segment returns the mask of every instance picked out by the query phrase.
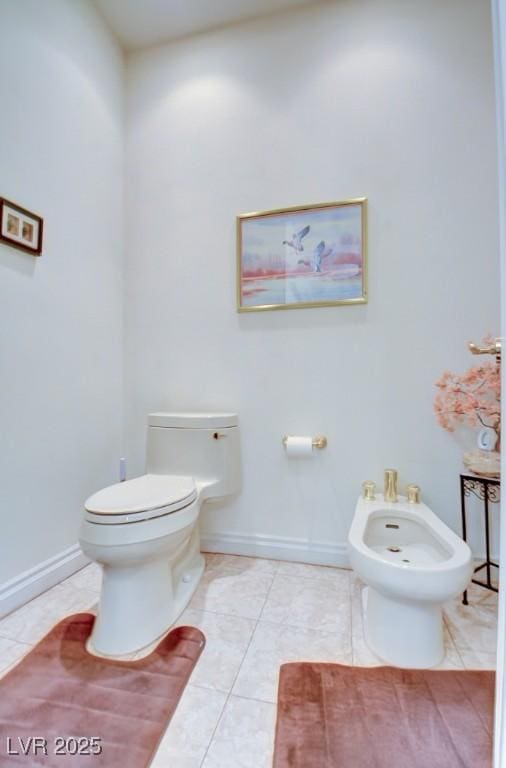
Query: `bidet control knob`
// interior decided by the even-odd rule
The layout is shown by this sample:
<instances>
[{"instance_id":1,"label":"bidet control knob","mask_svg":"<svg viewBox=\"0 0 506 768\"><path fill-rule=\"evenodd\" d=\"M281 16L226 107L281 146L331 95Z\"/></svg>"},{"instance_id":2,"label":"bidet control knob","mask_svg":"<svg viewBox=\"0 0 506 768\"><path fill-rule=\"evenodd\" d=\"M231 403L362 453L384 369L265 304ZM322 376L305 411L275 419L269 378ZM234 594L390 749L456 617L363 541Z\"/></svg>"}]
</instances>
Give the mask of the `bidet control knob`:
<instances>
[{"instance_id":1,"label":"bidet control knob","mask_svg":"<svg viewBox=\"0 0 506 768\"><path fill-rule=\"evenodd\" d=\"M363 499L370 501L375 499L375 482L367 480L362 483L363 495Z\"/></svg>"},{"instance_id":2,"label":"bidet control knob","mask_svg":"<svg viewBox=\"0 0 506 768\"><path fill-rule=\"evenodd\" d=\"M409 484L407 490L408 502L415 504L420 503L420 495L421 491L419 486L415 484Z\"/></svg>"}]
</instances>

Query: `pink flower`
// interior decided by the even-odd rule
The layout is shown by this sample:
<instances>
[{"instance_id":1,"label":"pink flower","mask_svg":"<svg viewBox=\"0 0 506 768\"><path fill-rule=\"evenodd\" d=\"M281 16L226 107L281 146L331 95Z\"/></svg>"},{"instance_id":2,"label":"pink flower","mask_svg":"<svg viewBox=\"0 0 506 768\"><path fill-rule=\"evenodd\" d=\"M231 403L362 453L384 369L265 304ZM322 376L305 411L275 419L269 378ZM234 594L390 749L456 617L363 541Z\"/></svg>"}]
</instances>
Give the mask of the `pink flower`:
<instances>
[{"instance_id":1,"label":"pink flower","mask_svg":"<svg viewBox=\"0 0 506 768\"><path fill-rule=\"evenodd\" d=\"M500 372L496 363L488 362L470 368L460 376L448 370L444 371L435 384L438 389L433 405L436 418L440 426L448 431L453 431L458 422L472 426L484 425L493 428L498 433L500 429ZM483 341L484 346L494 344L494 338L489 334Z\"/></svg>"}]
</instances>

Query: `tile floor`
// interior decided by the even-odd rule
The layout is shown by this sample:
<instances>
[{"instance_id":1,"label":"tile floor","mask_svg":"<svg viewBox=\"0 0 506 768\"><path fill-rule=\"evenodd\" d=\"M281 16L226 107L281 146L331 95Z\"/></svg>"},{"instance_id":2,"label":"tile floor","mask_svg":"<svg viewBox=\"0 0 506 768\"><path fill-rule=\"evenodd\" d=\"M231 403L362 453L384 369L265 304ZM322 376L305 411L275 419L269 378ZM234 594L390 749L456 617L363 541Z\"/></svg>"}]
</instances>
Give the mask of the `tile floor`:
<instances>
[{"instance_id":1,"label":"tile floor","mask_svg":"<svg viewBox=\"0 0 506 768\"><path fill-rule=\"evenodd\" d=\"M205 634L207 643L153 762L154 768L271 768L276 707L277 671L281 663L298 660L339 662L364 666L376 665L381 663L367 647L363 635L360 594L362 585L352 572L340 569L225 555L206 555L207 567L194 597L178 623L198 626ZM100 569L90 565L0 621L0 676L14 665L58 620L71 613L96 608L100 586ZM442 668L493 668L495 661L497 595L473 585L469 594L470 605L466 607L457 599L446 607L445 624L447 653Z\"/></svg>"}]
</instances>

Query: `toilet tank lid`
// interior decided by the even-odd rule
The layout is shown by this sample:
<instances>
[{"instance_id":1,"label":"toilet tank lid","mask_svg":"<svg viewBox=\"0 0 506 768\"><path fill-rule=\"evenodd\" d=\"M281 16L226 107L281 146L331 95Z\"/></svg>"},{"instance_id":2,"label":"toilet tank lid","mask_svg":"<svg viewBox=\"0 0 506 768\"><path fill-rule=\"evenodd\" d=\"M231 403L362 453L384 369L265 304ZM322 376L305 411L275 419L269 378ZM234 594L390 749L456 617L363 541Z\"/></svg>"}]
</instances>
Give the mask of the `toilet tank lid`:
<instances>
[{"instance_id":1,"label":"toilet tank lid","mask_svg":"<svg viewBox=\"0 0 506 768\"><path fill-rule=\"evenodd\" d=\"M148 426L195 429L211 429L233 427L238 425L238 415L234 413L226 412L219 413L215 412L158 412L149 414L148 421Z\"/></svg>"}]
</instances>

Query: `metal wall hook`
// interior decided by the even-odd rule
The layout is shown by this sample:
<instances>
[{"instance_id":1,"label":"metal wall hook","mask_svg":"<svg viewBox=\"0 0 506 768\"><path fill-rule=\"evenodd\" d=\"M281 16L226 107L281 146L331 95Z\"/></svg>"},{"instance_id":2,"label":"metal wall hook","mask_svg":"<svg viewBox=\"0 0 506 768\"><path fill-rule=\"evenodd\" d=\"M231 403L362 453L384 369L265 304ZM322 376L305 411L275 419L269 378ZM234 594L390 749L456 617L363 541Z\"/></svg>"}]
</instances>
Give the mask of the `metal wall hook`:
<instances>
[{"instance_id":1,"label":"metal wall hook","mask_svg":"<svg viewBox=\"0 0 506 768\"><path fill-rule=\"evenodd\" d=\"M467 345L469 349L473 355L495 355L498 366L501 362L502 342L502 338L496 338L494 343L488 347L481 347L471 342Z\"/></svg>"}]
</instances>

